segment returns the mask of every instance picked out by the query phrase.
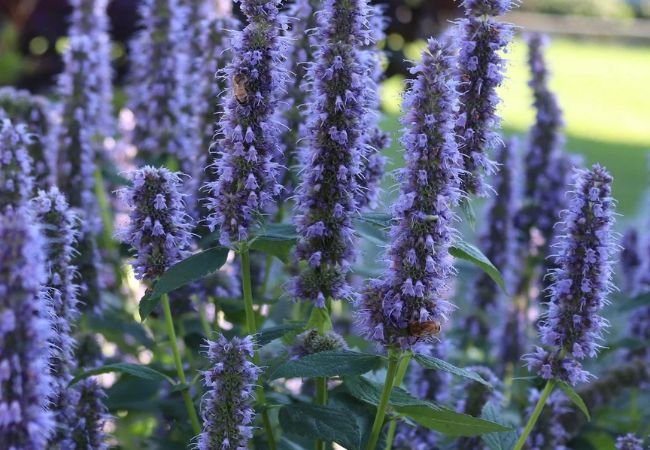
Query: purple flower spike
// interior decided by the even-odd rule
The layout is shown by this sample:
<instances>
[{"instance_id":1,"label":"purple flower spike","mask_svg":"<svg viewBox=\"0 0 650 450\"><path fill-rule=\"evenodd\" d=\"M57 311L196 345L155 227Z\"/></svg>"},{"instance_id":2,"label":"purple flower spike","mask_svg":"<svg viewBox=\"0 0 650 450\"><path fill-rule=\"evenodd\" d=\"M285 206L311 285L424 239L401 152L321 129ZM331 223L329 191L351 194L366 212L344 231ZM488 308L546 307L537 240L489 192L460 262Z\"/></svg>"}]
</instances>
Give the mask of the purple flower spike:
<instances>
[{"instance_id":1,"label":"purple flower spike","mask_svg":"<svg viewBox=\"0 0 650 450\"><path fill-rule=\"evenodd\" d=\"M108 445L107 438L104 427L108 417L108 411L104 404L105 393L97 381L91 378L83 380L74 388L74 394L76 398L76 414L77 418L72 431L72 443L74 444L69 447L62 446L61 448L70 448L94 450L108 450Z\"/></svg>"},{"instance_id":2,"label":"purple flower spike","mask_svg":"<svg viewBox=\"0 0 650 450\"><path fill-rule=\"evenodd\" d=\"M626 435L618 437L616 441L616 450L643 450L643 440L638 438L634 434L630 433Z\"/></svg>"},{"instance_id":3,"label":"purple flower spike","mask_svg":"<svg viewBox=\"0 0 650 450\"><path fill-rule=\"evenodd\" d=\"M235 337L230 341L221 335L216 341L207 341L208 355L212 368L204 372L204 382L207 392L202 401L201 410L203 421L203 430L198 439L198 450L231 449L245 449L253 434L253 421L255 414L253 407L255 385L261 370L251 362L254 351L254 343L250 336L243 338Z\"/></svg>"},{"instance_id":4,"label":"purple flower spike","mask_svg":"<svg viewBox=\"0 0 650 450\"><path fill-rule=\"evenodd\" d=\"M555 259L557 267L551 274L553 283L550 288L551 299L548 316L540 327L542 343L553 348L551 352L538 348L534 354L527 356L529 368L538 371L543 378L566 381L574 385L589 378L590 374L582 368L580 360L596 356L602 336L602 329L607 326L607 321L597 314L607 301L606 297L611 288L611 256L617 248L610 233L614 220L614 201L611 196L612 178L604 168L595 164L590 171L576 171L574 190L570 194L568 210L564 212L562 225L564 234L557 238L557 255Z\"/></svg>"},{"instance_id":5,"label":"purple flower spike","mask_svg":"<svg viewBox=\"0 0 650 450\"><path fill-rule=\"evenodd\" d=\"M284 51L279 33L285 23L278 13L279 0L240 0L240 7L248 22L243 31L233 34L233 60L224 71L228 81L229 94L225 104L225 110L220 122L221 138L218 142L219 150L215 164L207 170L216 170L217 181L207 184L210 194L206 206L213 212L206 218L210 229L218 228L220 232L220 241L224 246L249 239L249 231L281 188L277 181L279 149L277 124L273 121L277 101L284 88L286 75L282 56Z\"/></svg>"},{"instance_id":6,"label":"purple flower spike","mask_svg":"<svg viewBox=\"0 0 650 450\"><path fill-rule=\"evenodd\" d=\"M317 14L319 23L318 32L314 37L318 46L315 52L315 63L309 67L308 82L312 95L308 108L308 147L302 156L303 180L298 189L295 222L300 236L296 251L297 258L308 263L299 276L293 280L292 292L295 298L310 301L320 308L325 306L327 299L349 299L352 295L345 277L355 257L352 219L359 209L355 199L358 189L356 178L360 173L360 159L363 152L365 127L367 123L366 92L369 68L363 61L363 47L371 41L367 22L368 6L366 0L352 0L348 2L326 0L321 11Z\"/></svg>"},{"instance_id":7,"label":"purple flower spike","mask_svg":"<svg viewBox=\"0 0 650 450\"><path fill-rule=\"evenodd\" d=\"M486 226L480 236L480 246L484 253L502 273L509 288L513 285L512 273L518 249L514 221L519 205L520 198L518 174L519 168L516 139L510 138L505 145L498 146L496 159L500 169L493 179L495 195L489 202L485 219ZM464 328L475 342L479 343L483 342L489 348L497 348L501 340L500 332L502 327L495 326L495 320L504 310L503 292L488 275L481 271L473 286L474 290L470 297L475 303L474 309L481 313L468 316Z\"/></svg>"},{"instance_id":8,"label":"purple flower spike","mask_svg":"<svg viewBox=\"0 0 650 450\"><path fill-rule=\"evenodd\" d=\"M544 51L549 39L539 33L528 36L529 59L528 60L532 76L529 84L533 92L536 115L535 122L530 132L528 148L525 158L525 182L524 195L526 202L518 216L518 226L522 231L522 238L528 240L532 228L538 229L543 238L545 247L549 246L553 233L553 228L558 219L558 211L562 210L555 201L566 192L566 185L559 186L557 164L564 141L562 130L564 124L562 111L555 95L548 87L550 74L544 56Z\"/></svg>"},{"instance_id":9,"label":"purple flower spike","mask_svg":"<svg viewBox=\"0 0 650 450\"><path fill-rule=\"evenodd\" d=\"M75 414L75 401L72 389L67 388L76 367L76 359L74 353L75 341L72 334L72 325L77 319L79 313L77 296L79 287L75 281L76 267L72 264L77 236L78 217L69 209L66 199L55 186L48 191L39 191L36 198L32 200L31 205L39 221L45 226L43 231L47 244L47 280L44 285L52 315L52 327L54 331L50 340L51 345L50 366L52 375L54 379L51 410L57 415L57 430L49 444L68 448L63 444L70 439L72 429L75 425L78 418Z\"/></svg>"},{"instance_id":10,"label":"purple flower spike","mask_svg":"<svg viewBox=\"0 0 650 450\"><path fill-rule=\"evenodd\" d=\"M156 168L145 166L132 174L133 186L119 192L131 209L130 224L118 233L122 241L131 245L135 249L137 256L133 264L137 279L153 280L160 276L171 266L187 256L191 238L191 225L189 216L185 212L182 191L182 183L179 175L164 168Z\"/></svg>"},{"instance_id":11,"label":"purple flower spike","mask_svg":"<svg viewBox=\"0 0 650 450\"><path fill-rule=\"evenodd\" d=\"M32 137L28 134L26 125L14 125L8 118L0 119L0 212L8 207L16 208L26 203L33 194L34 184L34 179L32 175L32 160L28 152L28 147L32 141Z\"/></svg>"},{"instance_id":12,"label":"purple flower spike","mask_svg":"<svg viewBox=\"0 0 650 450\"><path fill-rule=\"evenodd\" d=\"M463 156L465 171L462 175L462 190L469 194L486 195L483 177L483 173L491 173L494 169L494 163L488 158L488 152L498 144L500 135L495 131L500 125L500 117L495 113L500 100L496 91L503 81L506 62L499 53L504 50L512 39L513 30L510 24L498 22L495 17L505 14L511 7L511 2L507 0L463 0L466 17L459 22L462 38L458 60L461 97L456 132L460 139L460 150Z\"/></svg>"},{"instance_id":13,"label":"purple flower spike","mask_svg":"<svg viewBox=\"0 0 650 450\"><path fill-rule=\"evenodd\" d=\"M403 120L406 130L402 140L406 153L406 167L400 172L401 194L394 208L395 224L391 229L388 253L390 268L382 280L372 280L364 294L360 305L359 318L362 333L369 338L385 345L399 345L403 348L409 348L423 340L431 340L439 332L453 306L444 299L448 291L447 280L454 271L448 250L455 233L452 225L455 219L453 208L457 205L460 195L459 183L462 163L454 135L454 111L457 104L457 93L451 66L452 58L448 50L431 38L420 62L412 71L418 77L410 82L410 88L405 97L404 108L407 112Z\"/></svg>"},{"instance_id":14,"label":"purple flower spike","mask_svg":"<svg viewBox=\"0 0 650 450\"><path fill-rule=\"evenodd\" d=\"M637 291L639 280L639 274L643 261L640 254L641 244L639 234L639 230L635 227L630 227L625 231L621 240L621 244L620 267L624 285L623 290L627 295L634 295Z\"/></svg>"},{"instance_id":15,"label":"purple flower spike","mask_svg":"<svg viewBox=\"0 0 650 450\"><path fill-rule=\"evenodd\" d=\"M52 415L46 408L52 395L52 382L49 366L51 327L48 309L41 287L46 280L44 245L43 238L31 212L24 208L8 208L0 213L0 302L0 440L4 449L45 449L55 426Z\"/></svg>"}]
</instances>

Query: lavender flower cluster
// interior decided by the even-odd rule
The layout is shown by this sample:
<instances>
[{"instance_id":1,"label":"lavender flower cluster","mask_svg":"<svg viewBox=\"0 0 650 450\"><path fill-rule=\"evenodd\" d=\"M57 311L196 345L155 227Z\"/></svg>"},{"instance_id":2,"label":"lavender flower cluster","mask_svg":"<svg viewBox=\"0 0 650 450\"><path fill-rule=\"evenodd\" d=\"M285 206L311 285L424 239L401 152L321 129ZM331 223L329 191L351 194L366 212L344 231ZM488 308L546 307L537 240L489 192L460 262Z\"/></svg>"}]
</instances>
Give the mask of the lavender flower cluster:
<instances>
[{"instance_id":1,"label":"lavender flower cluster","mask_svg":"<svg viewBox=\"0 0 650 450\"><path fill-rule=\"evenodd\" d=\"M241 0L240 7L248 22L247 26L240 32L235 33L232 42L234 58L224 71L228 81L229 94L220 123L221 139L215 165L208 170L216 170L217 180L207 185L210 192L207 204L212 213L206 218L210 229L220 229L220 242L224 245L245 241L249 238L249 230L282 187L277 183L278 162L278 139L277 126L273 123L274 113L280 92L284 89L286 75L283 69L280 30L284 25L284 20L278 13L279 0Z\"/></svg>"},{"instance_id":2,"label":"lavender flower cluster","mask_svg":"<svg viewBox=\"0 0 650 450\"><path fill-rule=\"evenodd\" d=\"M250 335L242 339L236 337L229 341L222 335L215 341L208 341L207 346L208 357L213 367L204 373L204 381L207 392L202 402L203 431L198 438L198 450L207 450L233 448L238 449L245 449L253 433L253 421L255 414L254 410L251 406L255 385L261 370L250 361L254 352L254 343Z\"/></svg>"},{"instance_id":3,"label":"lavender flower cluster","mask_svg":"<svg viewBox=\"0 0 650 450\"><path fill-rule=\"evenodd\" d=\"M558 267L552 274L551 298L548 315L540 329L542 343L554 349L549 351L538 348L534 354L528 357L529 368L538 371L544 379L556 378L574 384L589 380L589 373L581 367L580 359L596 356L603 328L607 326L607 321L598 314L607 301L606 296L611 288L611 257L615 249L611 228L614 222L614 202L611 196L612 176L598 164L590 170L577 172L574 190L570 195L569 209L565 212L563 224L564 234L558 240L556 262Z\"/></svg>"},{"instance_id":4,"label":"lavender flower cluster","mask_svg":"<svg viewBox=\"0 0 650 450\"><path fill-rule=\"evenodd\" d=\"M496 112L500 99L495 90L500 86L504 78L505 61L499 52L505 49L512 38L512 26L495 20L496 16L503 15L511 9L510 0L463 0L466 17L459 24L462 41L458 58L460 101L460 111L458 115L456 131L460 138L460 150L463 156L464 171L461 175L463 190L470 194L486 195L482 174L494 171L494 163L489 159L488 152L498 144L499 137L495 130L501 122Z\"/></svg>"},{"instance_id":5,"label":"lavender flower cluster","mask_svg":"<svg viewBox=\"0 0 650 450\"><path fill-rule=\"evenodd\" d=\"M447 280L453 272L452 260L448 250L455 233L452 227L455 215L453 210L460 197L459 185L461 161L454 134L454 110L457 104L457 95L451 55L438 41L430 39L421 61L412 70L418 77L411 82L403 104L407 112L402 122L407 128L402 142L406 150L406 167L400 172L401 194L394 207L395 225L391 228L388 254L390 269L383 279L372 281L364 292L359 307L359 321L363 334L370 339L385 345L397 344L406 349L423 340L430 339L439 332L453 306L444 298L448 293Z\"/></svg>"},{"instance_id":6,"label":"lavender flower cluster","mask_svg":"<svg viewBox=\"0 0 650 450\"><path fill-rule=\"evenodd\" d=\"M33 195L34 181L32 174L32 160L27 150L32 138L28 133L25 125L14 125L9 118L2 118L0 126L0 210L10 207L15 208L23 204Z\"/></svg>"},{"instance_id":7,"label":"lavender flower cluster","mask_svg":"<svg viewBox=\"0 0 650 450\"><path fill-rule=\"evenodd\" d=\"M319 23L316 39L321 44L314 53L315 62L310 67L308 77L312 97L309 104L308 117L308 147L302 156L303 179L298 189L295 222L300 237L296 249L296 257L307 264L293 282L292 291L295 298L312 301L317 307L323 308L328 300L350 299L351 293L345 277L355 257L352 218L359 208L354 196L358 189L356 178L360 172L360 156L362 152L367 99L365 91L369 68L362 61L362 47L371 41L368 25L368 6L366 0L353 0L349 2L326 0L318 17Z\"/></svg>"}]
</instances>

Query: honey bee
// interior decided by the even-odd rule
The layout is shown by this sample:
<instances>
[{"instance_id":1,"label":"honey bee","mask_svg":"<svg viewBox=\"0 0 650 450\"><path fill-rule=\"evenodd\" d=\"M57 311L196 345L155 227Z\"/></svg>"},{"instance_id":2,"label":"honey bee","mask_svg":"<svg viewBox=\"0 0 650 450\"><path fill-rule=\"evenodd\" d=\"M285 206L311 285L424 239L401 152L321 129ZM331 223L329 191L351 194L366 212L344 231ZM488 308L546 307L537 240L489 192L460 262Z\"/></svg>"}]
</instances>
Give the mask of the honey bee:
<instances>
[{"instance_id":1,"label":"honey bee","mask_svg":"<svg viewBox=\"0 0 650 450\"><path fill-rule=\"evenodd\" d=\"M423 322L415 321L411 321L408 326L409 332L412 336L421 337L432 337L438 335L441 331L441 324L436 321L429 321Z\"/></svg>"},{"instance_id":2,"label":"honey bee","mask_svg":"<svg viewBox=\"0 0 650 450\"><path fill-rule=\"evenodd\" d=\"M233 87L234 95L237 101L241 104L247 103L248 99L248 92L246 87L247 79L244 75L240 74L236 74L233 78Z\"/></svg>"}]
</instances>

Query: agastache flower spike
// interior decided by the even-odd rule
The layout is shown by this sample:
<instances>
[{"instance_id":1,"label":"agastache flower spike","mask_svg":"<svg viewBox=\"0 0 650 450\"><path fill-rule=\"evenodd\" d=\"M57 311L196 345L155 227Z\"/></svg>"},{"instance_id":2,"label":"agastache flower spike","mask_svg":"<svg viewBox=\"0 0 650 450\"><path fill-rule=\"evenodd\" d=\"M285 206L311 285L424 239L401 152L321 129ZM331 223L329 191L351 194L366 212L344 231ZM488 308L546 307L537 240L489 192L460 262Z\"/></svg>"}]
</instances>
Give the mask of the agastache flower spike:
<instances>
[{"instance_id":1,"label":"agastache flower spike","mask_svg":"<svg viewBox=\"0 0 650 450\"><path fill-rule=\"evenodd\" d=\"M52 315L52 327L54 331L50 339L51 347L50 365L54 383L51 410L57 415L57 430L49 444L65 448L69 441L72 427L76 425L75 402L73 391L68 385L76 368L76 359L74 353L75 341L72 334L72 326L78 316L78 286L75 280L75 268L72 263L76 245L78 218L69 208L66 199L55 186L47 191L39 191L37 197L31 201L31 205L40 223L44 225L43 231L47 244L47 280L44 285L49 302Z\"/></svg>"},{"instance_id":2,"label":"agastache flower spike","mask_svg":"<svg viewBox=\"0 0 650 450\"><path fill-rule=\"evenodd\" d=\"M620 262L621 276L624 284L623 291L630 296L637 292L639 271L643 261L641 257L640 250L641 246L638 227L629 227L624 233L621 239L621 247Z\"/></svg>"},{"instance_id":3,"label":"agastache flower spike","mask_svg":"<svg viewBox=\"0 0 650 450\"><path fill-rule=\"evenodd\" d=\"M23 90L18 90L12 87L1 87L0 92L0 119L8 118L17 123L25 123L28 132L34 136L28 148L29 153L34 162L34 172L36 187L45 188L52 183L53 171L55 161L51 160L51 151L45 152L46 140L50 127L50 113L52 106L47 98L35 95Z\"/></svg>"},{"instance_id":4,"label":"agastache flower spike","mask_svg":"<svg viewBox=\"0 0 650 450\"><path fill-rule=\"evenodd\" d=\"M630 433L623 436L618 437L615 445L617 450L643 450L643 440L636 437L636 435Z\"/></svg>"},{"instance_id":5,"label":"agastache flower spike","mask_svg":"<svg viewBox=\"0 0 650 450\"><path fill-rule=\"evenodd\" d=\"M298 189L295 222L300 236L296 251L298 259L308 264L293 281L292 292L295 298L312 301L317 307L324 307L327 299L337 300L351 298L351 293L345 277L355 257L352 218L359 210L355 198L358 189L356 179L360 172L360 160L363 150L367 110L365 94L368 66L362 62L363 47L371 41L367 21L368 6L366 0L352 0L348 2L326 0L318 16L319 25L315 40L319 45L314 54L315 62L309 67L308 80L312 94L308 111L308 147L302 155L303 180Z\"/></svg>"},{"instance_id":6,"label":"agastache flower spike","mask_svg":"<svg viewBox=\"0 0 650 450\"><path fill-rule=\"evenodd\" d=\"M452 227L455 217L453 210L460 198L459 179L462 163L454 135L454 111L457 100L457 93L451 65L451 54L437 41L431 38L420 62L412 71L418 77L411 81L404 103L406 114L402 120L406 128L402 141L405 148L406 166L400 173L401 193L394 207L395 224L391 227L388 254L390 269L381 280L372 281L364 293L360 304L359 319L363 334L369 338L385 345L399 344L403 348L410 348L419 341L434 339L453 307L444 297L448 292L447 280L454 271L448 250L455 233Z\"/></svg>"},{"instance_id":7,"label":"agastache flower spike","mask_svg":"<svg viewBox=\"0 0 650 450\"><path fill-rule=\"evenodd\" d=\"M32 175L32 160L28 152L28 147L32 141L32 137L28 134L26 125L15 125L7 118L1 118L0 123L0 213L7 207L18 207L25 204L33 194L34 184L34 179Z\"/></svg>"},{"instance_id":8,"label":"agastache flower spike","mask_svg":"<svg viewBox=\"0 0 650 450\"><path fill-rule=\"evenodd\" d=\"M179 175L164 168L146 166L132 173L133 186L118 192L131 209L130 223L119 232L119 238L133 247L137 255L133 265L137 279L153 280L160 276L168 268L188 255L188 249L191 239L191 225L189 216L185 213L183 198L181 193L182 185Z\"/></svg>"},{"instance_id":9,"label":"agastache flower spike","mask_svg":"<svg viewBox=\"0 0 650 450\"><path fill-rule=\"evenodd\" d=\"M44 245L43 239L32 213L25 208L9 207L0 212L0 301L0 440L4 449L45 449L49 438L55 429L52 415L46 408L52 395L52 380L48 366L50 350L51 325L48 319L48 309L41 287L46 280Z\"/></svg>"},{"instance_id":10,"label":"agastache flower spike","mask_svg":"<svg viewBox=\"0 0 650 450\"><path fill-rule=\"evenodd\" d=\"M201 410L203 421L203 430L198 439L198 450L231 449L245 449L253 434L253 421L255 414L253 407L255 385L261 370L251 362L254 352L254 343L250 336L243 338L235 337L229 341L222 335L217 340L207 342L207 352L212 368L204 372L204 382L207 392L202 401Z\"/></svg>"},{"instance_id":11,"label":"agastache flower spike","mask_svg":"<svg viewBox=\"0 0 650 450\"><path fill-rule=\"evenodd\" d=\"M463 156L465 172L461 174L463 191L469 194L486 195L483 174L492 172L495 164L489 159L488 152L498 143L499 137L496 131L500 125L500 119L496 112L500 99L496 91L504 79L505 61L499 53L504 50L512 39L513 30L510 24L498 22L495 18L508 12L511 7L511 0L462 0L466 17L459 22L462 38L458 60L461 97L456 132L460 140L460 150Z\"/></svg>"},{"instance_id":12,"label":"agastache flower spike","mask_svg":"<svg viewBox=\"0 0 650 450\"><path fill-rule=\"evenodd\" d=\"M105 428L105 424L108 419L108 411L104 404L105 393L101 387L95 379L90 378L81 381L74 388L74 394L76 398L76 415L77 417L72 430L72 441L75 445L67 448L94 450L104 450L108 449L108 443Z\"/></svg>"},{"instance_id":13,"label":"agastache flower spike","mask_svg":"<svg viewBox=\"0 0 650 450\"><path fill-rule=\"evenodd\" d=\"M523 206L518 218L518 226L522 232L521 236L527 242L532 228L538 229L545 241L547 248L553 234L553 228L558 219L558 206L555 202L557 196L549 196L549 193L558 192L553 188L556 172L553 162L560 152L564 142L562 131L564 125L562 111L554 94L549 88L549 72L543 52L549 40L539 33L528 36L529 64L532 76L529 84L533 92L536 115L535 122L530 132L528 150L525 156L525 181L524 196L526 202Z\"/></svg>"},{"instance_id":14,"label":"agastache flower spike","mask_svg":"<svg viewBox=\"0 0 650 450\"><path fill-rule=\"evenodd\" d=\"M224 245L248 240L249 231L281 188L276 181L278 169L276 160L279 154L277 125L272 122L278 98L284 87L286 75L282 55L284 50L279 33L284 21L278 14L279 0L240 0L240 7L249 24L240 32L235 33L232 42L234 58L225 70L228 81L229 94L225 104L225 110L220 122L222 137L218 144L220 148L215 165L207 170L216 170L217 181L207 184L210 194L206 205L212 212L207 219L208 227L220 229L220 242Z\"/></svg>"},{"instance_id":15,"label":"agastache flower spike","mask_svg":"<svg viewBox=\"0 0 650 450\"><path fill-rule=\"evenodd\" d=\"M549 352L538 347L535 353L526 357L530 369L538 371L543 378L567 381L573 385L587 380L591 374L582 368L580 360L596 356L602 336L602 329L607 326L607 321L597 314L606 302L606 297L611 288L611 256L616 249L610 232L614 222L614 201L611 196L612 178L604 168L595 164L590 171L576 171L574 190L570 195L568 210L564 212L562 225L564 234L558 237L557 244L556 268L551 274L553 282L550 288L551 297L548 316L540 327L542 343L552 348Z\"/></svg>"},{"instance_id":16,"label":"agastache flower spike","mask_svg":"<svg viewBox=\"0 0 650 450\"><path fill-rule=\"evenodd\" d=\"M384 7L380 5L370 6L369 27L373 34L372 41L362 53L363 59L369 71L366 81L366 87L365 92L368 111L366 115L368 121L364 137L364 153L360 161L360 171L356 178L358 188L356 199L359 208L367 208L372 209L376 207L380 189L381 180L384 174L387 158L381 153L391 145L390 135L381 129L379 124L380 114L380 108L378 92L378 84L384 75L383 64L385 55L375 44L386 38L385 31L388 25L388 20L384 13Z\"/></svg>"},{"instance_id":17,"label":"agastache flower spike","mask_svg":"<svg viewBox=\"0 0 650 450\"><path fill-rule=\"evenodd\" d=\"M490 201L485 219L486 226L480 236L481 248L483 252L503 274L509 289L512 285L513 279L512 274L517 250L514 223L515 216L519 206L518 160L516 140L511 138L504 144L498 146L496 159L499 166L499 172L494 176L493 181L495 195ZM476 342L485 342L488 347L496 348L501 340L499 335L500 327L495 327L496 320L504 310L504 300L502 291L490 277L481 271L473 286L474 290L470 296L475 302L474 308L481 313L477 315L472 314L468 317L464 328Z\"/></svg>"}]
</instances>

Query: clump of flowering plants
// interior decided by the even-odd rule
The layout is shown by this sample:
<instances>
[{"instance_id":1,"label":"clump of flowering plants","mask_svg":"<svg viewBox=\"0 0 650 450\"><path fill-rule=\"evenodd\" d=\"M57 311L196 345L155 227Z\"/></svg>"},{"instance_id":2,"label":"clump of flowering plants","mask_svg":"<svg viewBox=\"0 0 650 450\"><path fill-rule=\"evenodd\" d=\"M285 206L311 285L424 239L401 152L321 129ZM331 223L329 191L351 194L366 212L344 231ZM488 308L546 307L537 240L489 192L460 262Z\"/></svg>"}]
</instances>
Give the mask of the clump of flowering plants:
<instances>
[{"instance_id":1,"label":"clump of flowering plants","mask_svg":"<svg viewBox=\"0 0 650 450\"><path fill-rule=\"evenodd\" d=\"M561 102L552 91L544 35L526 35L535 119L527 136L510 136L501 129L499 86L506 80L507 50L517 30L500 18L517 5L509 0L463 0L463 16L446 35L425 40L418 61L409 62L400 122L402 131L394 136L382 127L379 94L386 59L382 47L390 21L385 8L365 0L243 0L235 1L146 0L139 8L140 28L132 41L125 107L118 116L106 107L113 95L105 0L75 0L63 72L51 100L7 88L0 92L0 446L15 450L81 450L123 448L423 450L428 449L576 449L591 439L587 422L601 420L609 405L625 401L625 392L650 383L648 280L650 250L642 228L629 227L622 256L625 295L616 293L613 261L618 250L611 172L598 164L587 167L565 151ZM619 425L605 430L612 448L640 448L648 428ZM389 146L403 154L404 164L395 171L397 196L382 193ZM639 297L624 308L637 308L627 332L617 330L622 313L610 304L632 295ZM485 210L471 219L468 206L474 197L484 197Z\"/></svg>"}]
</instances>

